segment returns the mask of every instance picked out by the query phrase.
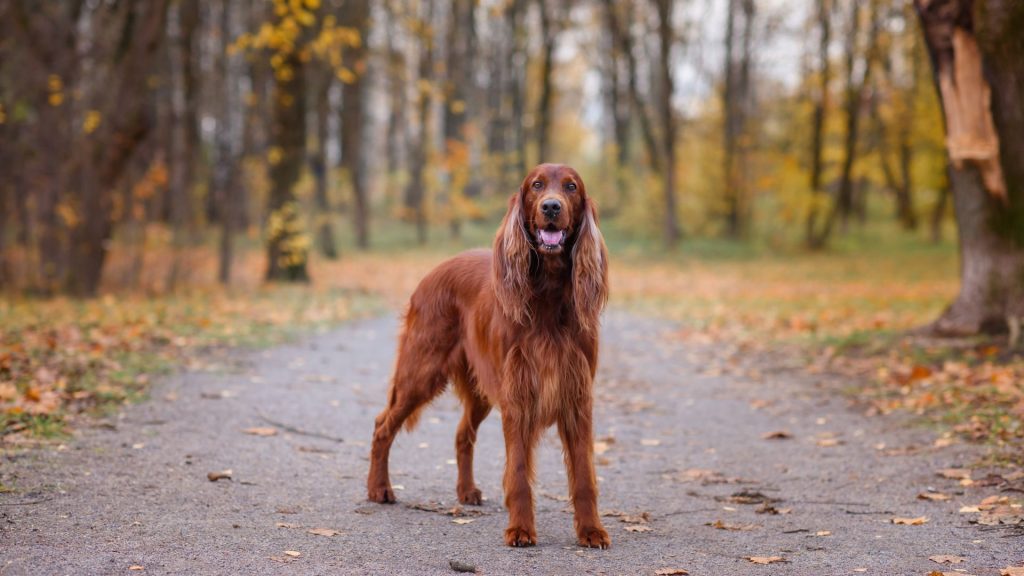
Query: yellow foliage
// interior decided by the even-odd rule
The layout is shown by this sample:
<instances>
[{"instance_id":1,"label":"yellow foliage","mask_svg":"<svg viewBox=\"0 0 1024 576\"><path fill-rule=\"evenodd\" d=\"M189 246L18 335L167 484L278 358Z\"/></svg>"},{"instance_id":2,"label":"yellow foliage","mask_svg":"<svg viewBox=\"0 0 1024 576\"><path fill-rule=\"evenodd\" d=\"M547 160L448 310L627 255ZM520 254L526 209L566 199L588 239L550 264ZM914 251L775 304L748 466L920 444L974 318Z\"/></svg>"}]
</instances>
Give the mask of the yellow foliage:
<instances>
[{"instance_id":1,"label":"yellow foliage","mask_svg":"<svg viewBox=\"0 0 1024 576\"><path fill-rule=\"evenodd\" d=\"M56 92L50 94L48 98L48 103L53 107L57 107L61 106L64 100L64 94L61 92Z\"/></svg>"},{"instance_id":2,"label":"yellow foliage","mask_svg":"<svg viewBox=\"0 0 1024 576\"><path fill-rule=\"evenodd\" d=\"M284 153L282 148L278 146L274 146L269 149L267 153L267 161L271 166L275 166L280 163L283 159Z\"/></svg>"},{"instance_id":3,"label":"yellow foliage","mask_svg":"<svg viewBox=\"0 0 1024 576\"><path fill-rule=\"evenodd\" d=\"M336 76L344 83L347 84L351 84L355 82L356 78L355 74L349 69L345 67L342 67L337 70Z\"/></svg>"},{"instance_id":4,"label":"yellow foliage","mask_svg":"<svg viewBox=\"0 0 1024 576\"><path fill-rule=\"evenodd\" d=\"M102 119L102 114L97 110L93 109L86 112L83 122L83 132L86 134L92 134L99 126Z\"/></svg>"},{"instance_id":5,"label":"yellow foliage","mask_svg":"<svg viewBox=\"0 0 1024 576\"><path fill-rule=\"evenodd\" d=\"M5 109L2 103L0 103L0 125L3 125L6 121L6 114Z\"/></svg>"}]
</instances>

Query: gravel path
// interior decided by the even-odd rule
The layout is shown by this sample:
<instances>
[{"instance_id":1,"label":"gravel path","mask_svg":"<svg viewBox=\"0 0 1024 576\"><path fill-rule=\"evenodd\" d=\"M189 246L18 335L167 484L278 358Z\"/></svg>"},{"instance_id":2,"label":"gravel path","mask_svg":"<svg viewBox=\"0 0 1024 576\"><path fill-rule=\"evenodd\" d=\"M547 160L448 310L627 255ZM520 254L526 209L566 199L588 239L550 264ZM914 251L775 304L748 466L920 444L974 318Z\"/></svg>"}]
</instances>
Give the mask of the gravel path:
<instances>
[{"instance_id":1,"label":"gravel path","mask_svg":"<svg viewBox=\"0 0 1024 576\"><path fill-rule=\"evenodd\" d=\"M514 550L501 545L506 516L500 504L503 449L499 417L494 413L481 427L477 450L477 481L488 500L482 508L455 510L454 431L461 411L450 392L429 408L415 433L400 435L392 452L392 479L401 503L388 506L366 503L364 483L373 418L382 406L394 354L396 322L392 317L356 322L292 345L254 353L226 353L154 385L151 400L126 409L112 424L83 431L65 446L28 452L3 461L0 479L18 490L0 496L0 574L454 574L450 560L476 567L481 574L652 574L662 568L683 568L696 575L783 574L922 574L957 568L981 576L1024 563L1024 536L1007 530L975 526L958 510L998 491L997 487L963 487L935 471L974 461L978 449L960 445L933 449L934 435L895 417L866 417L811 375L769 368L751 354L732 364L710 360L721 350L684 343L668 336L671 325L614 311L605 317L596 407L601 505L614 546L607 551L576 548L557 434L550 430L541 445L536 493L539 546ZM963 556L961 564L941 566L928 558L937 554ZM917 499L930 487L952 496L947 502ZM928 517L923 525L894 525L892 517ZM758 566L745 557L784 557L787 562ZM229 469L233 480L209 481L206 474ZM243 433L253 428L276 428L273 437ZM791 438L765 439L764 434L784 430Z\"/></svg>"}]
</instances>

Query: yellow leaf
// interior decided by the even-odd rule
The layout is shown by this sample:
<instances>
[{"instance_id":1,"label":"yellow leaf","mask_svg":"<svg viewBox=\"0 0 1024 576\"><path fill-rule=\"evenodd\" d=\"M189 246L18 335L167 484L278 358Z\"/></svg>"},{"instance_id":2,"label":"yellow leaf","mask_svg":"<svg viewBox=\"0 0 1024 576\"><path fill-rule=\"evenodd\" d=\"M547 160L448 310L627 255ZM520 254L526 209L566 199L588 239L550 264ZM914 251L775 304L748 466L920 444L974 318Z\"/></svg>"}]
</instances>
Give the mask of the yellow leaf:
<instances>
[{"instance_id":1,"label":"yellow leaf","mask_svg":"<svg viewBox=\"0 0 1024 576\"><path fill-rule=\"evenodd\" d=\"M48 102L51 106L56 107L60 106L63 103L64 97L63 93L59 92L55 92L50 94L48 98Z\"/></svg>"},{"instance_id":2,"label":"yellow leaf","mask_svg":"<svg viewBox=\"0 0 1024 576\"><path fill-rule=\"evenodd\" d=\"M83 123L83 131L87 134L93 133L100 125L102 118L101 113L97 110L88 110L86 113Z\"/></svg>"},{"instance_id":3,"label":"yellow leaf","mask_svg":"<svg viewBox=\"0 0 1024 576\"><path fill-rule=\"evenodd\" d=\"M783 557L775 556L762 557L760 556L745 557L749 561L756 564L769 564L783 562L787 562Z\"/></svg>"},{"instance_id":4,"label":"yellow leaf","mask_svg":"<svg viewBox=\"0 0 1024 576\"><path fill-rule=\"evenodd\" d=\"M903 517L897 517L892 519L892 524L903 525L921 525L927 523L929 519L925 515L920 517L909 518Z\"/></svg>"},{"instance_id":5,"label":"yellow leaf","mask_svg":"<svg viewBox=\"0 0 1024 576\"><path fill-rule=\"evenodd\" d=\"M343 67L337 70L336 76L344 83L347 84L351 84L356 81L356 77L354 73L348 68Z\"/></svg>"}]
</instances>

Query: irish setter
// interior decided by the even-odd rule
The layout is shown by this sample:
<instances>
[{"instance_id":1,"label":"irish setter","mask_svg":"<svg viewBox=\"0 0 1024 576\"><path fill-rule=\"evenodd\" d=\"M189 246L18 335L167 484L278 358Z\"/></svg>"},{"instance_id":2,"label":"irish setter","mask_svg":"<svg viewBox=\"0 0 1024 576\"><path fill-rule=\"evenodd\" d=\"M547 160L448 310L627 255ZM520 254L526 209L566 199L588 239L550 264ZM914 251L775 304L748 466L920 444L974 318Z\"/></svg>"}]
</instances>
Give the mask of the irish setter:
<instances>
[{"instance_id":1,"label":"irish setter","mask_svg":"<svg viewBox=\"0 0 1024 576\"><path fill-rule=\"evenodd\" d=\"M517 547L537 544L531 483L534 476L534 449L543 430L555 423L562 441L579 545L607 549L611 541L599 518L593 456L592 385L598 358L599 315L607 299L607 252L597 224L596 210L577 171L565 165L541 164L528 175L512 198L491 250L468 251L441 264L423 279L410 300L386 407L376 419L367 485L369 500L382 503L396 502L387 471L390 446L402 425L412 430L420 411L451 382L465 409L455 437L458 470L457 497L462 504L481 505L482 496L474 481L472 465L477 429L494 405L500 409L507 456L503 483L509 518L504 543Z\"/></svg>"}]
</instances>

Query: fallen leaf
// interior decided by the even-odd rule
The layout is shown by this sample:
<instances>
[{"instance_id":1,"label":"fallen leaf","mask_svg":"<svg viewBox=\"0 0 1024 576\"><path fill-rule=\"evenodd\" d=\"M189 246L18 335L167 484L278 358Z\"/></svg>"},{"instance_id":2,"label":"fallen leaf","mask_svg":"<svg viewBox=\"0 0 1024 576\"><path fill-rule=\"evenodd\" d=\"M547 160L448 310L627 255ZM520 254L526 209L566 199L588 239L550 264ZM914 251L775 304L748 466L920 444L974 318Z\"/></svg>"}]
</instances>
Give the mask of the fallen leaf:
<instances>
[{"instance_id":1,"label":"fallen leaf","mask_svg":"<svg viewBox=\"0 0 1024 576\"><path fill-rule=\"evenodd\" d=\"M966 558L962 557L953 555L934 555L929 557L929 560L941 564L957 564L962 562Z\"/></svg>"},{"instance_id":2,"label":"fallen leaf","mask_svg":"<svg viewBox=\"0 0 1024 576\"><path fill-rule=\"evenodd\" d=\"M842 440L835 438L825 438L817 440L817 446L824 447L834 447L843 444Z\"/></svg>"},{"instance_id":3,"label":"fallen leaf","mask_svg":"<svg viewBox=\"0 0 1024 576\"><path fill-rule=\"evenodd\" d=\"M862 573L867 572L868 569L866 568L861 567L859 568L855 568L852 570L853 572Z\"/></svg>"},{"instance_id":4,"label":"fallen leaf","mask_svg":"<svg viewBox=\"0 0 1024 576\"><path fill-rule=\"evenodd\" d=\"M287 550L283 552L286 556L287 556L295 558L302 556L301 552L291 550Z\"/></svg>"},{"instance_id":5,"label":"fallen leaf","mask_svg":"<svg viewBox=\"0 0 1024 576\"><path fill-rule=\"evenodd\" d=\"M298 528L301 526L298 524L282 522L278 522L274 525L279 528L286 528L291 529Z\"/></svg>"},{"instance_id":6,"label":"fallen leaf","mask_svg":"<svg viewBox=\"0 0 1024 576\"><path fill-rule=\"evenodd\" d=\"M597 455L601 455L608 451L610 447L610 443L605 441L594 441L594 453Z\"/></svg>"},{"instance_id":7,"label":"fallen leaf","mask_svg":"<svg viewBox=\"0 0 1024 576\"><path fill-rule=\"evenodd\" d=\"M758 514L781 515L788 514L792 512L792 508L777 508L769 502L765 502L759 507L754 511Z\"/></svg>"},{"instance_id":8,"label":"fallen leaf","mask_svg":"<svg viewBox=\"0 0 1024 576\"><path fill-rule=\"evenodd\" d=\"M455 518L452 520L454 524L463 525L471 523L475 521L475 519L467 518Z\"/></svg>"},{"instance_id":9,"label":"fallen leaf","mask_svg":"<svg viewBox=\"0 0 1024 576\"><path fill-rule=\"evenodd\" d=\"M945 478L952 479L962 480L971 478L971 472L969 469L957 468L946 468L948 469L943 469L937 472L938 475Z\"/></svg>"},{"instance_id":10,"label":"fallen leaf","mask_svg":"<svg viewBox=\"0 0 1024 576\"><path fill-rule=\"evenodd\" d=\"M778 556L751 556L744 558L753 563L765 565L770 564L784 562L788 561L782 557Z\"/></svg>"},{"instance_id":11,"label":"fallen leaf","mask_svg":"<svg viewBox=\"0 0 1024 576\"><path fill-rule=\"evenodd\" d=\"M753 524L735 524L727 523L721 520L714 521L716 522L704 524L717 529L733 531L748 531L757 529L757 525Z\"/></svg>"},{"instance_id":12,"label":"fallen leaf","mask_svg":"<svg viewBox=\"0 0 1024 576\"><path fill-rule=\"evenodd\" d=\"M277 434L278 430L272 427L253 427L241 430L246 434L264 437L273 436Z\"/></svg>"},{"instance_id":13,"label":"fallen leaf","mask_svg":"<svg viewBox=\"0 0 1024 576\"><path fill-rule=\"evenodd\" d=\"M830 536L832 535L831 531L826 530L822 530L815 533L815 536L821 537L825 537Z\"/></svg>"},{"instance_id":14,"label":"fallen leaf","mask_svg":"<svg viewBox=\"0 0 1024 576\"><path fill-rule=\"evenodd\" d=\"M662 442L658 439L649 438L641 439L641 445L646 446L659 446Z\"/></svg>"},{"instance_id":15,"label":"fallen leaf","mask_svg":"<svg viewBox=\"0 0 1024 576\"><path fill-rule=\"evenodd\" d=\"M229 469L228 470L208 472L207 477L209 481L214 482L222 479L226 479L231 480L233 471Z\"/></svg>"},{"instance_id":16,"label":"fallen leaf","mask_svg":"<svg viewBox=\"0 0 1024 576\"><path fill-rule=\"evenodd\" d=\"M926 523L929 519L925 516L910 518L906 517L896 517L891 520L892 524L903 525L921 525Z\"/></svg>"},{"instance_id":17,"label":"fallen leaf","mask_svg":"<svg viewBox=\"0 0 1024 576\"><path fill-rule=\"evenodd\" d=\"M791 433L785 430L780 430L776 431L768 432L762 435L762 439L770 440L775 439L789 439L793 437Z\"/></svg>"},{"instance_id":18,"label":"fallen leaf","mask_svg":"<svg viewBox=\"0 0 1024 576\"><path fill-rule=\"evenodd\" d=\"M1024 576L1024 566L1019 567L1007 567L1000 570L1000 576Z\"/></svg>"},{"instance_id":19,"label":"fallen leaf","mask_svg":"<svg viewBox=\"0 0 1024 576\"><path fill-rule=\"evenodd\" d=\"M140 565L133 565L129 566L128 570L133 571L140 571L144 570L144 567Z\"/></svg>"},{"instance_id":20,"label":"fallen leaf","mask_svg":"<svg viewBox=\"0 0 1024 576\"><path fill-rule=\"evenodd\" d=\"M687 570L679 568L662 568L655 571L655 576L685 576L690 574Z\"/></svg>"},{"instance_id":21,"label":"fallen leaf","mask_svg":"<svg viewBox=\"0 0 1024 576\"><path fill-rule=\"evenodd\" d=\"M625 530L631 532L641 533L650 532L654 530L646 525L640 524L630 524L632 525L625 526Z\"/></svg>"},{"instance_id":22,"label":"fallen leaf","mask_svg":"<svg viewBox=\"0 0 1024 576\"><path fill-rule=\"evenodd\" d=\"M917 498L922 500L937 501L946 501L951 499L951 496L943 493L935 492L926 492L918 494Z\"/></svg>"},{"instance_id":23,"label":"fallen leaf","mask_svg":"<svg viewBox=\"0 0 1024 576\"><path fill-rule=\"evenodd\" d=\"M307 530L307 533L320 536L332 537L341 533L336 530L328 528L316 528Z\"/></svg>"}]
</instances>

